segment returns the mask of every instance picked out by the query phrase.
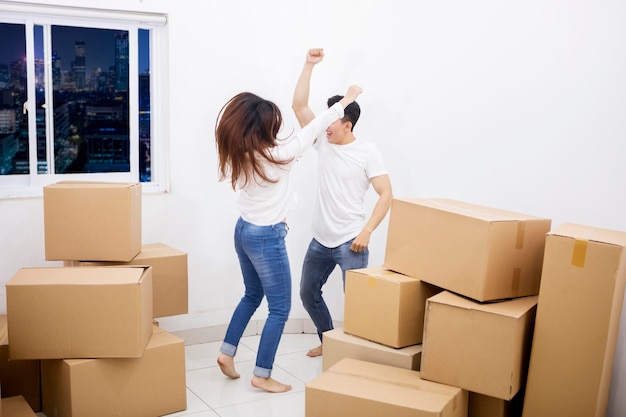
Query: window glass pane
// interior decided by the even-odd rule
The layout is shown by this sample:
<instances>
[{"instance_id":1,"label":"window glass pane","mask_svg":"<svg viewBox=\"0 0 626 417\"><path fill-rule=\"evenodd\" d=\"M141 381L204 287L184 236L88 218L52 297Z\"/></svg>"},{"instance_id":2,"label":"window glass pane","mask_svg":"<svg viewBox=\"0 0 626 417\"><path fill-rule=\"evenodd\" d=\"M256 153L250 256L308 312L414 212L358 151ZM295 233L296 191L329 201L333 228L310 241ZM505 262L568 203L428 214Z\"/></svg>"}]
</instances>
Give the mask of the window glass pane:
<instances>
[{"instance_id":1,"label":"window glass pane","mask_svg":"<svg viewBox=\"0 0 626 417\"><path fill-rule=\"evenodd\" d=\"M150 32L144 29L140 29L138 34L139 42L138 46L139 78L139 161L140 182L151 182L151 132L150 91Z\"/></svg>"},{"instance_id":2,"label":"window glass pane","mask_svg":"<svg viewBox=\"0 0 626 417\"><path fill-rule=\"evenodd\" d=\"M35 82L36 108L36 132L37 154L37 172L41 174L48 173L47 156L46 129L46 87L44 49L44 38L42 26L34 26Z\"/></svg>"},{"instance_id":3,"label":"window glass pane","mask_svg":"<svg viewBox=\"0 0 626 417\"><path fill-rule=\"evenodd\" d=\"M53 61L54 139L55 173L77 173L126 172L130 171L128 82L129 78L128 31L61 26L53 26L51 30Z\"/></svg>"},{"instance_id":4,"label":"window glass pane","mask_svg":"<svg viewBox=\"0 0 626 417\"><path fill-rule=\"evenodd\" d=\"M0 37L3 41L0 50L0 175L23 174L29 174L28 151L28 115L23 111L27 98L27 76L25 26L20 24L0 23Z\"/></svg>"}]
</instances>

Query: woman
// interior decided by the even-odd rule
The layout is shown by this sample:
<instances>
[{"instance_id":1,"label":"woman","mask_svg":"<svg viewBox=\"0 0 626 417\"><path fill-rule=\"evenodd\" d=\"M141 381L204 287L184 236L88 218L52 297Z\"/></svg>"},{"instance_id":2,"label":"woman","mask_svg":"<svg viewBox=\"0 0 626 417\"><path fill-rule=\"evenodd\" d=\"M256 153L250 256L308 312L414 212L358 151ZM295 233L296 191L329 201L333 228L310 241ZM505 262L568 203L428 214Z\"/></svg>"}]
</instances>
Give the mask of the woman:
<instances>
[{"instance_id":1,"label":"woman","mask_svg":"<svg viewBox=\"0 0 626 417\"><path fill-rule=\"evenodd\" d=\"M291 306L291 274L285 242L287 231L286 217L295 204L296 198L289 181L290 170L299 157L330 124L344 115L343 109L355 100L361 92L361 87L351 86L343 99L322 113L300 131L288 139L280 140L276 137L283 123L281 112L275 104L251 93L240 93L227 102L219 113L215 129L216 145L219 158L219 168L220 180L230 179L232 188L239 191L238 204L240 215L234 233L235 249L238 256L245 286L245 292L234 312L228 327L217 361L223 373L231 379L241 376L235 371L234 358L242 333L265 295L267 299L269 314L262 332L251 384L255 387L270 392L287 392L292 387L272 379L271 374L277 349Z\"/></svg>"}]
</instances>

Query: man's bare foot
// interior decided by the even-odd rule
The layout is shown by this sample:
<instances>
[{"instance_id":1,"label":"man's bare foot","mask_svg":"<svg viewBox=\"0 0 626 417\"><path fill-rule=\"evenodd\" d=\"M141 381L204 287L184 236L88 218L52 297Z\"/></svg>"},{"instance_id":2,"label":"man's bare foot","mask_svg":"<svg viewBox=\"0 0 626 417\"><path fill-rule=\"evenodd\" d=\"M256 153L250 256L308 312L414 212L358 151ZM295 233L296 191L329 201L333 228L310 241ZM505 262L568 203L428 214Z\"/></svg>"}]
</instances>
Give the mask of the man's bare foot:
<instances>
[{"instance_id":1,"label":"man's bare foot","mask_svg":"<svg viewBox=\"0 0 626 417\"><path fill-rule=\"evenodd\" d=\"M234 364L234 357L223 353L218 357L217 362L223 374L233 379L236 379L240 377L240 374L236 372Z\"/></svg>"},{"instance_id":2,"label":"man's bare foot","mask_svg":"<svg viewBox=\"0 0 626 417\"><path fill-rule=\"evenodd\" d=\"M315 348L310 350L307 352L307 356L312 357L317 357L322 355L323 346L321 345L319 345L319 346Z\"/></svg>"},{"instance_id":3,"label":"man's bare foot","mask_svg":"<svg viewBox=\"0 0 626 417\"><path fill-rule=\"evenodd\" d=\"M276 393L280 393L290 391L292 388L292 386L281 383L271 378L265 378L254 375L251 381L252 386L269 392Z\"/></svg>"}]
</instances>

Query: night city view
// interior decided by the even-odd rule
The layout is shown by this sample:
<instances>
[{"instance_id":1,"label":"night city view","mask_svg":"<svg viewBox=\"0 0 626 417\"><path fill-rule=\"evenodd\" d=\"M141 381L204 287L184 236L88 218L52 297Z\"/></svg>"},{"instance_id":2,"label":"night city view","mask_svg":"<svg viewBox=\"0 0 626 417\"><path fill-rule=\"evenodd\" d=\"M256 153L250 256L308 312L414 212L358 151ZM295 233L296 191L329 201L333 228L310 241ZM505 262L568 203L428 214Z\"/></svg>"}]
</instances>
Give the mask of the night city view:
<instances>
[{"instance_id":1,"label":"night city view","mask_svg":"<svg viewBox=\"0 0 626 417\"><path fill-rule=\"evenodd\" d=\"M61 26L51 26L51 57L44 57L44 27L35 25L34 31L35 71L35 100L28 99L25 25L19 24L0 23L0 39L4 39L0 52L0 175L29 174L28 112L36 109L37 174L52 173L52 166L55 174L117 172L130 172L130 152L129 117L139 117L139 161L140 181L150 181L150 97L149 30L139 30L139 83L139 116L131 116L129 105L129 31ZM47 74L44 62L49 62ZM53 143L53 150L47 147ZM49 158L55 159L53 165Z\"/></svg>"}]
</instances>

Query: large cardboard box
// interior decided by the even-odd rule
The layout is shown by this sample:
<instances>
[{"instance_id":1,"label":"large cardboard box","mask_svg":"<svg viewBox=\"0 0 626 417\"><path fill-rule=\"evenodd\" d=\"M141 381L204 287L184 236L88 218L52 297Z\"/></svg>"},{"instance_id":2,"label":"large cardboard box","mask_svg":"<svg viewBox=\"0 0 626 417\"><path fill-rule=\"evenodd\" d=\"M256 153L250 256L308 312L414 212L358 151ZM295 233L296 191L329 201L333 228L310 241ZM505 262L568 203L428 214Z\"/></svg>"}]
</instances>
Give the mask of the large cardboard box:
<instances>
[{"instance_id":1,"label":"large cardboard box","mask_svg":"<svg viewBox=\"0 0 626 417\"><path fill-rule=\"evenodd\" d=\"M345 287L344 308L344 332L395 348L400 348L422 343L425 304L427 299L442 290L419 280L387 269L383 267L371 267L347 271Z\"/></svg>"},{"instance_id":2,"label":"large cardboard box","mask_svg":"<svg viewBox=\"0 0 626 417\"><path fill-rule=\"evenodd\" d=\"M64 181L45 186L43 190L45 245L45 260L131 261L140 251L142 242L141 204L142 200L141 183L133 183L81 182Z\"/></svg>"},{"instance_id":3,"label":"large cardboard box","mask_svg":"<svg viewBox=\"0 0 626 417\"><path fill-rule=\"evenodd\" d=\"M152 333L152 266L135 266L131 267L31 268L22 268L6 283L7 315L10 342L9 347L9 359L46 359L124 357L138 357L142 355Z\"/></svg>"},{"instance_id":4,"label":"large cardboard box","mask_svg":"<svg viewBox=\"0 0 626 417\"><path fill-rule=\"evenodd\" d=\"M422 378L437 382L460 387L466 390L510 401L521 388L526 379L533 327L536 311L537 295L490 303L480 303L447 291L445 291L430 298L427 302L422 351L421 372Z\"/></svg>"},{"instance_id":5,"label":"large cardboard box","mask_svg":"<svg viewBox=\"0 0 626 417\"><path fill-rule=\"evenodd\" d=\"M31 408L25 398L21 396L12 396L14 397L4 398L1 401L2 412L1 417L36 417L35 412Z\"/></svg>"},{"instance_id":6,"label":"large cardboard box","mask_svg":"<svg viewBox=\"0 0 626 417\"><path fill-rule=\"evenodd\" d=\"M345 357L407 369L416 370L420 369L422 345L418 344L401 348L393 348L355 336L345 333L342 326L323 333L323 351L322 370L325 371Z\"/></svg>"},{"instance_id":7,"label":"large cardboard box","mask_svg":"<svg viewBox=\"0 0 626 417\"><path fill-rule=\"evenodd\" d=\"M128 417L151 417L165 415L186 409L185 353L183 340L155 326L153 334L143 356L138 358L42 360L42 390L44 413L48 416L71 417L109 417L113 416Z\"/></svg>"},{"instance_id":8,"label":"large cardboard box","mask_svg":"<svg viewBox=\"0 0 626 417\"><path fill-rule=\"evenodd\" d=\"M410 199L394 199L391 205L384 265L390 269L480 301L490 301L538 294L545 239L551 223L548 219L447 199L414 198Z\"/></svg>"},{"instance_id":9,"label":"large cardboard box","mask_svg":"<svg viewBox=\"0 0 626 417\"><path fill-rule=\"evenodd\" d=\"M124 265L150 265L153 269L152 275L153 281L153 313L155 318L184 314L188 314L188 254L162 243L142 244L141 252L129 262L101 262L79 261L66 261L65 266L101 266Z\"/></svg>"},{"instance_id":10,"label":"large cardboard box","mask_svg":"<svg viewBox=\"0 0 626 417\"><path fill-rule=\"evenodd\" d=\"M607 409L613 363L626 282L626 233L581 225L565 223L548 233L544 262L523 412L524 417L560 416L577 417L604 417Z\"/></svg>"},{"instance_id":11,"label":"large cardboard box","mask_svg":"<svg viewBox=\"0 0 626 417\"><path fill-rule=\"evenodd\" d=\"M354 417L378 417L383 416L406 417L467 417L468 407L468 392L459 388L423 380L420 376L419 372L350 358L344 358L314 379L305 385L305 416L310 417L326 417L331 416Z\"/></svg>"}]
</instances>

